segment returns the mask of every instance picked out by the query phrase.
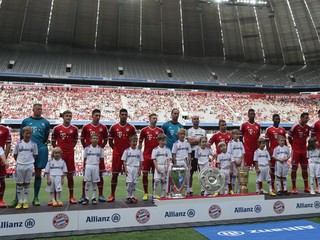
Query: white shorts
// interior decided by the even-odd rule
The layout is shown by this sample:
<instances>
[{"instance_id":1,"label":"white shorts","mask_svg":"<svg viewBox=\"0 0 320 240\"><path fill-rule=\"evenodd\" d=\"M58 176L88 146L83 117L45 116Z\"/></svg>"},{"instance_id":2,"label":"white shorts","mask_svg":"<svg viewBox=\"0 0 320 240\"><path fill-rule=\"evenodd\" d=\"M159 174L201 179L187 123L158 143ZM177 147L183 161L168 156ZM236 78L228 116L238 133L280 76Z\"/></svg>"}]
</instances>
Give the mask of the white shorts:
<instances>
[{"instance_id":1,"label":"white shorts","mask_svg":"<svg viewBox=\"0 0 320 240\"><path fill-rule=\"evenodd\" d=\"M33 164L25 164L27 165L21 164L17 164L16 169L16 182L17 184L30 183L32 179Z\"/></svg>"},{"instance_id":2,"label":"white shorts","mask_svg":"<svg viewBox=\"0 0 320 240\"><path fill-rule=\"evenodd\" d=\"M186 168L187 170L187 165L186 161L177 161L176 164L178 166L182 166Z\"/></svg>"},{"instance_id":3,"label":"white shorts","mask_svg":"<svg viewBox=\"0 0 320 240\"><path fill-rule=\"evenodd\" d=\"M48 192L54 192L54 191L58 192L62 192L62 186L61 182L62 176L50 176L51 181L51 185L47 185L46 190Z\"/></svg>"},{"instance_id":4,"label":"white shorts","mask_svg":"<svg viewBox=\"0 0 320 240\"><path fill-rule=\"evenodd\" d=\"M309 163L310 177L315 178L316 178L320 177L320 164L318 163Z\"/></svg>"},{"instance_id":5,"label":"white shorts","mask_svg":"<svg viewBox=\"0 0 320 240\"><path fill-rule=\"evenodd\" d=\"M127 183L137 183L138 181L138 175L139 167L135 167L127 166L127 172L128 174L126 180Z\"/></svg>"},{"instance_id":6,"label":"white shorts","mask_svg":"<svg viewBox=\"0 0 320 240\"><path fill-rule=\"evenodd\" d=\"M270 170L269 166L259 166L260 173L258 174L257 175L257 181L260 182L267 181L271 181L271 179L269 171Z\"/></svg>"},{"instance_id":7,"label":"white shorts","mask_svg":"<svg viewBox=\"0 0 320 240\"><path fill-rule=\"evenodd\" d=\"M240 166L237 166L234 161L232 164L233 164L233 176L239 177L238 176L238 168L243 166L243 161L242 161ZM237 160L239 159L234 159Z\"/></svg>"},{"instance_id":8,"label":"white shorts","mask_svg":"<svg viewBox=\"0 0 320 240\"><path fill-rule=\"evenodd\" d=\"M288 171L288 165L285 161L285 163L281 163L278 161L276 161L275 168L275 176L280 177L287 177Z\"/></svg>"},{"instance_id":9,"label":"white shorts","mask_svg":"<svg viewBox=\"0 0 320 240\"><path fill-rule=\"evenodd\" d=\"M85 170L84 181L87 182L98 182L100 181L99 170L99 165L86 165Z\"/></svg>"},{"instance_id":10,"label":"white shorts","mask_svg":"<svg viewBox=\"0 0 320 240\"><path fill-rule=\"evenodd\" d=\"M230 169L220 169L221 173L225 176L225 184L230 184Z\"/></svg>"},{"instance_id":11,"label":"white shorts","mask_svg":"<svg viewBox=\"0 0 320 240\"><path fill-rule=\"evenodd\" d=\"M156 170L155 169L154 178L156 180L161 180L166 181L167 179L167 173L165 173L165 165L158 165L159 170L160 169L162 173L160 173Z\"/></svg>"}]
</instances>

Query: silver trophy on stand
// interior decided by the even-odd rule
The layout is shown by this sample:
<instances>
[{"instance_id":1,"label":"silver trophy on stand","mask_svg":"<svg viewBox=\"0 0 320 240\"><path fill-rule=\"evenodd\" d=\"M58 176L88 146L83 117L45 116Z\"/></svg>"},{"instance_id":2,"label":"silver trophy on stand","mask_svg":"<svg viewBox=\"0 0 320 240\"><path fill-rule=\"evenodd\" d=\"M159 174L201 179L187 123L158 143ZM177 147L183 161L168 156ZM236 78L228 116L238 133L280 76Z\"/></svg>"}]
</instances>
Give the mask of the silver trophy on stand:
<instances>
[{"instance_id":1,"label":"silver trophy on stand","mask_svg":"<svg viewBox=\"0 0 320 240\"><path fill-rule=\"evenodd\" d=\"M184 189L186 174L186 167L183 165L173 165L171 169L170 176L171 177L172 187L174 192L172 196L172 198L184 198L184 196L182 194L183 189Z\"/></svg>"},{"instance_id":2,"label":"silver trophy on stand","mask_svg":"<svg viewBox=\"0 0 320 240\"><path fill-rule=\"evenodd\" d=\"M201 170L198 176L201 185L208 193L208 194L212 195L216 192L220 192L225 186L225 177L223 173L221 173L219 169L214 167L206 167Z\"/></svg>"}]
</instances>

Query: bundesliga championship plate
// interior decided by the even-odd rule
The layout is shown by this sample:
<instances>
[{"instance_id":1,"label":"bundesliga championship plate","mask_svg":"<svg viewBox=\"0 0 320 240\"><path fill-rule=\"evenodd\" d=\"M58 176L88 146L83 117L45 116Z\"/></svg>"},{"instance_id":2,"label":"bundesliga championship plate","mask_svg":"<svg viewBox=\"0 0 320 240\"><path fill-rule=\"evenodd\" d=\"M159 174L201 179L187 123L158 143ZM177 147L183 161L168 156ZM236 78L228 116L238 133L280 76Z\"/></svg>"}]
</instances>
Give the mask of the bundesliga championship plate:
<instances>
[{"instance_id":1,"label":"bundesliga championship plate","mask_svg":"<svg viewBox=\"0 0 320 240\"><path fill-rule=\"evenodd\" d=\"M203 169L202 169L200 173L199 174L199 180L202 187L210 194L212 194L216 192L220 192L223 188L224 190L225 182L225 176L221 173L219 169L214 167L207 167Z\"/></svg>"}]
</instances>

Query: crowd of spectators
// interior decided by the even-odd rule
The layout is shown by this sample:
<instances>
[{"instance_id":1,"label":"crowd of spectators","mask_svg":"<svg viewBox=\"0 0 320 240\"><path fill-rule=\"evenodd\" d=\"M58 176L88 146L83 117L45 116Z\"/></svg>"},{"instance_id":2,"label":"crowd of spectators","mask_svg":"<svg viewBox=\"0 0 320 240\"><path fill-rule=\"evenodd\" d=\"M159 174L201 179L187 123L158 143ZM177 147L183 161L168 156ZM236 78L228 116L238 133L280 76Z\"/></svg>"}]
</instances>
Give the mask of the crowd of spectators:
<instances>
[{"instance_id":1,"label":"crowd of spectators","mask_svg":"<svg viewBox=\"0 0 320 240\"><path fill-rule=\"evenodd\" d=\"M257 98L249 98L248 94L224 95L211 92L199 92L164 90L140 89L108 88L63 86L20 85L11 84L5 84L1 86L0 99L0 108L4 114L2 119L23 119L29 115L31 108L34 103L43 103L43 116L50 120L58 120L60 113L67 109L73 111L73 120L90 120L91 111L95 108L100 108L103 114L101 120L114 121L119 121L118 113L121 108L127 108L129 112L129 121L140 121L147 122L149 113L156 112L159 116L157 121L167 121L170 117L170 112L172 108L176 107L180 109L181 115L180 122L187 122L192 115L199 115L201 122L218 122L219 119L224 119L228 122L239 123L246 121L247 112L250 107L256 110L256 122L271 122L271 116L275 113L279 113L281 117L281 121L285 123L296 123L301 113L305 111L309 112L310 116L310 125L317 119L317 112L320 104L320 99L310 98L305 96L293 95L290 97L283 95L275 95L271 97L268 95ZM83 149L79 141L75 149L75 157L78 175L82 175L82 155ZM105 149L105 158L107 170L110 170L110 162L112 151L108 145ZM19 130L15 128L12 132L12 149L19 140ZM8 159L13 170L15 162L12 155Z\"/></svg>"},{"instance_id":2,"label":"crowd of spectators","mask_svg":"<svg viewBox=\"0 0 320 240\"><path fill-rule=\"evenodd\" d=\"M293 123L297 121L300 113L307 110L310 114L311 122L315 122L320 99L310 98L303 96L292 98L282 95L275 98L263 97L251 99L247 94L227 95L220 95L210 92L199 92L145 89L119 89L65 86L43 86L7 84L9 85L2 85L0 95L0 107L4 112L4 118L11 119L22 119L29 115L32 104L38 102L43 104L43 115L48 119L55 120L59 119L59 114L67 109L73 111L73 120L88 120L92 109L97 108L101 109L102 113L102 120L117 121L118 117L118 111L122 108L127 108L129 112L129 121L147 121L149 113L154 112L159 115L158 121L167 121L170 117L170 112L173 107L179 108L182 116L181 121L190 121L189 119L192 115L197 114L202 122L217 122L222 118L228 122L232 122L236 123L245 121L248 108L254 108L256 112L256 120L259 122L271 122L271 115L274 113L280 113L283 123Z\"/></svg>"}]
</instances>

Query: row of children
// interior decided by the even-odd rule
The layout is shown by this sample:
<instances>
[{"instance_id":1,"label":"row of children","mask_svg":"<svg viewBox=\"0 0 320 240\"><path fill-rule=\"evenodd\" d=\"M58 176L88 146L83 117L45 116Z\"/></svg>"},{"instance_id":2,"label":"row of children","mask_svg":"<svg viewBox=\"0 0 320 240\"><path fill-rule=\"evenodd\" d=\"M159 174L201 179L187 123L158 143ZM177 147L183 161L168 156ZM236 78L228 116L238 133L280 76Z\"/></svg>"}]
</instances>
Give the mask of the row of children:
<instances>
[{"instance_id":1,"label":"row of children","mask_svg":"<svg viewBox=\"0 0 320 240\"><path fill-rule=\"evenodd\" d=\"M289 195L287 187L287 178L289 167L288 161L291 157L291 153L289 148L286 144L286 137L278 135L278 145L274 150L272 155L270 156L269 152L266 148L266 141L263 137L258 139L258 148L254 153L254 158L253 158L256 175L256 194L269 193L270 196L281 195ZM233 194L233 189L235 189L235 184L237 177L239 167L243 165L243 160L244 150L242 142L239 141L239 131L235 129L232 132L232 140L228 143L228 147L223 141L217 145L221 152L217 157L217 167L221 169L225 176L227 185L226 186L225 193ZM315 183L320 184L320 149L317 148L318 144L316 137L311 137L308 141L308 146L307 157L309 161L310 181L310 187L311 185L310 194L312 195L317 194L314 187ZM276 176L276 194L272 188L270 173L271 163L271 157L272 157L275 161L275 171L274 175ZM263 189L262 185L265 180L267 182L269 191L267 192ZM240 186L238 180L238 184L237 193Z\"/></svg>"},{"instance_id":2,"label":"row of children","mask_svg":"<svg viewBox=\"0 0 320 240\"><path fill-rule=\"evenodd\" d=\"M28 203L30 188L30 183L32 179L35 157L38 155L38 148L36 144L30 140L33 132L32 128L27 126L22 129L22 135L23 139L19 142L16 145L13 152L16 163L16 182L17 186L16 191L18 200L18 204L16 205L16 209L26 209L29 207ZM62 153L61 148L57 147L52 150L51 158L48 162L45 169L45 173L47 177L47 185L46 190L49 192L53 207L58 207L62 206L61 196L62 188L64 181L64 177L68 170L65 161L61 159ZM86 199L83 204L88 204L89 189L92 185L92 203L97 205L96 194L97 184L100 180L99 175L99 163L103 158L103 149L97 145L99 138L99 134L92 134L91 139L91 145L87 146L84 151L84 158L86 161L86 166L84 179L86 182L85 194L86 192Z\"/></svg>"},{"instance_id":3,"label":"row of children","mask_svg":"<svg viewBox=\"0 0 320 240\"><path fill-rule=\"evenodd\" d=\"M14 157L17 162L16 169L17 194L18 202L15 209L26 209L29 207L28 203L30 188L30 183L32 179L34 158L38 155L38 149L36 144L31 141L32 131L32 127L23 127L22 134L23 139L17 143L13 151ZM100 180L99 173L99 164L104 158L104 153L102 148L98 146L99 135L94 133L91 136L91 145L87 146L84 151L84 159L86 163L84 172L85 190L85 198L81 205L87 205L89 202L89 191L92 187L92 194L91 201L93 205L97 204L96 196L97 188L97 184ZM63 206L61 198L62 186L64 182L64 177L68 171L65 161L61 158L62 154L61 148L55 147L52 152L51 158L46 165L45 172L47 179L47 185L46 190L50 193L50 197L52 201L52 206L59 207ZM127 192L128 194L127 203L136 203L137 199L134 197L136 185L141 172L141 163L143 159L141 151L137 146L138 140L138 136L134 135L130 137L130 148L126 149L123 154L121 159L124 164L124 168L127 178L126 177ZM172 158L170 150L165 147L166 139L166 135L161 134L158 136L159 146L153 151L154 160L156 168L155 179L155 191L162 180L168 170L169 163ZM0 154L3 161L6 164L5 156L1 147ZM165 189L163 185L163 190Z\"/></svg>"},{"instance_id":4,"label":"row of children","mask_svg":"<svg viewBox=\"0 0 320 240\"><path fill-rule=\"evenodd\" d=\"M186 182L188 194L190 192L188 175L191 161L191 145L185 140L186 134L186 129L179 129L178 134L179 141L175 142L171 151L166 146L166 134L159 134L157 138L159 145L152 152L152 157L155 167L153 194L153 198L158 197L156 193L160 183L161 185L161 197L166 197L168 187L170 172L170 166L175 165L185 166L187 174ZM23 140L16 145L14 149L14 157L17 162L16 175L18 204L16 208L28 208L28 198L30 190L30 184L32 177L34 158L38 153L37 145L30 140L32 135L32 128L28 127L23 127L22 132ZM239 139L239 130L232 130L232 139L227 145L223 142L218 143L218 147L221 152L216 158L216 165L225 176L226 183L224 194L233 194L237 177L238 168L243 165L244 148L242 143ZM86 182L85 189L85 199L82 204L85 205L89 203L89 189L92 188L92 195L91 200L92 204L97 204L96 196L97 184L100 180L99 175L99 162L103 160L103 149L98 146L99 134L91 134L91 145L87 146L84 151L84 158L86 162L84 180ZM136 203L137 199L135 195L136 184L141 173L141 163L143 159L141 151L138 147L138 137L134 135L130 137L130 147L124 151L121 159L124 164L124 169L126 174L127 198L127 203ZM47 190L50 194L54 207L62 206L61 195L64 176L67 171L66 163L61 159L62 151L59 147L53 148L52 158L47 164L45 171L47 175ZM269 188L269 195L275 196L271 185L270 170L270 164L271 158L266 148L266 142L264 138L259 138L258 142L259 148L255 151L254 156L255 170L257 174L256 183L256 193L263 193L262 182L267 181ZM287 162L290 158L290 153L289 149L286 145L286 139L282 136L278 136L278 145L275 149L272 156L276 160L275 173L276 177L277 195L288 194L286 177L288 173L288 166ZM308 142L308 154L310 172L311 194L315 194L314 188L314 178L320 177L320 151L317 147L317 142L315 138L310 138ZM195 152L195 156L198 160L198 166L200 171L204 168L209 166L209 163L214 155L210 147L208 146L206 137L201 137ZM204 196L208 194L202 187L201 191ZM0 149L1 158L3 158L3 149ZM238 184L236 192L239 192L239 181Z\"/></svg>"}]
</instances>

